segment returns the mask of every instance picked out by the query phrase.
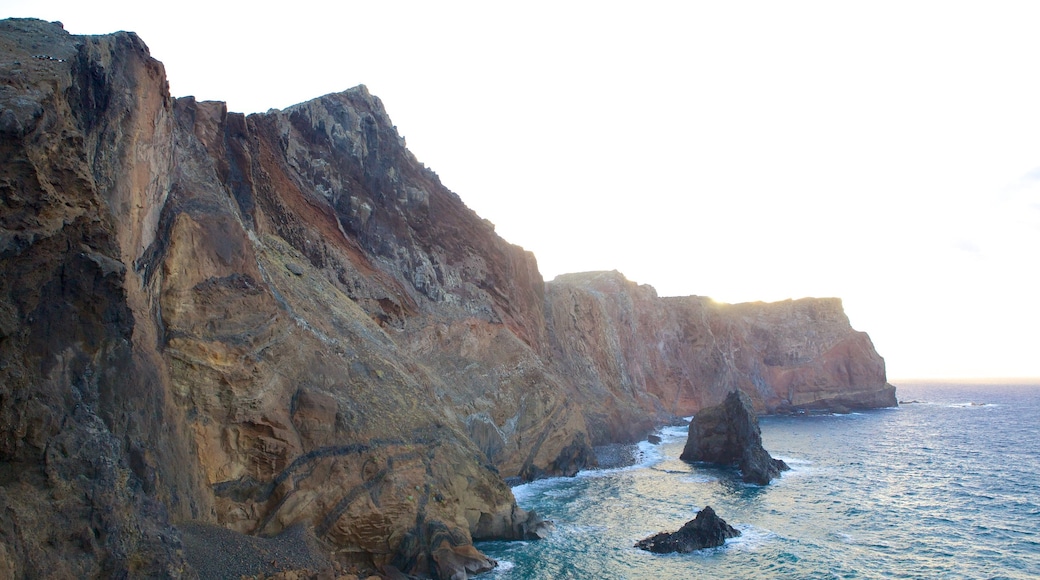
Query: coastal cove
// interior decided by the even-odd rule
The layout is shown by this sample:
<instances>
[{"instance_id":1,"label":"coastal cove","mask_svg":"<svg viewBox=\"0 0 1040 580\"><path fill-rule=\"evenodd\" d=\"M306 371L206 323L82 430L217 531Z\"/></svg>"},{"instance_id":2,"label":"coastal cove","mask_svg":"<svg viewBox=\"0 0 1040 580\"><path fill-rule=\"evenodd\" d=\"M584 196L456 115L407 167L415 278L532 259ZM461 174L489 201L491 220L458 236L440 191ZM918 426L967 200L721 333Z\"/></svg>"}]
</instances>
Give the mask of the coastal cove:
<instances>
[{"instance_id":1,"label":"coastal cove","mask_svg":"<svg viewBox=\"0 0 1040 580\"><path fill-rule=\"evenodd\" d=\"M635 450L637 464L628 467L580 472L577 477L540 480L513 488L519 505L556 521L557 533L542 542L477 544L480 549L501 563L489 579L743 577L770 578L1034 578L1040 575L1040 487L1034 475L1040 471L1040 451L1024 442L1040 440L1040 384L896 383L902 401L920 401L895 408L840 415L760 418L764 447L793 468L766 487L743 484L734 470L678 461L686 436L684 427L663 428L661 445L640 443ZM706 504L743 534L720 547L688 554L656 555L634 548L635 542L655 532L678 528Z\"/></svg>"}]
</instances>

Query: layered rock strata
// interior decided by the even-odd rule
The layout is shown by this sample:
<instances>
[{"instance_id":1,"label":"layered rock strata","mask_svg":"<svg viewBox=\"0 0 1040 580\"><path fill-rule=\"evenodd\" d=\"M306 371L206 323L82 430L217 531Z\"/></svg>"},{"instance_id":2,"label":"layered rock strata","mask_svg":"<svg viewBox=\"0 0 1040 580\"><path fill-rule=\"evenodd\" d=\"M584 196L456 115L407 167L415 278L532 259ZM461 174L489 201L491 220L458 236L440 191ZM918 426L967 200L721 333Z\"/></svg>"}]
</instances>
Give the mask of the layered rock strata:
<instances>
[{"instance_id":1,"label":"layered rock strata","mask_svg":"<svg viewBox=\"0 0 1040 580\"><path fill-rule=\"evenodd\" d=\"M700 409L720 403L735 388L749 395L755 410L764 414L797 410L860 409L896 406L895 388L886 381L885 366L866 333L853 330L838 298L805 299L768 303L723 304L706 297L658 297L653 287L628 281L617 271L561 275L546 285L546 312L553 362L577 392L593 443L638 439L652 423L692 415Z\"/></svg>"},{"instance_id":2,"label":"layered rock strata","mask_svg":"<svg viewBox=\"0 0 1040 580\"><path fill-rule=\"evenodd\" d=\"M342 560L394 567L410 574L461 577L493 565L471 546L474 540L539 537L548 525L517 506L505 480L569 474L595 462L592 444L637 440L653 426L722 400L724 384L745 386L760 409L888 403L884 366L865 334L852 331L836 300L729 306L696 297L667 299L614 273L575 274L544 284L532 254L506 242L410 153L378 100L362 86L291 107L248 116L227 111L225 104L170 96L163 69L136 35L70 36L56 23L17 19L0 22L0 342L0 576L190 576L176 523L194 521L267 537L302 524Z\"/></svg>"},{"instance_id":3,"label":"layered rock strata","mask_svg":"<svg viewBox=\"0 0 1040 580\"><path fill-rule=\"evenodd\" d=\"M688 438L680 458L689 461L701 461L727 465L739 466L743 482L765 485L790 468L781 460L772 458L762 445L761 430L750 399L743 391L733 390L722 404L704 409L695 415L689 429Z\"/></svg>"},{"instance_id":4,"label":"layered rock strata","mask_svg":"<svg viewBox=\"0 0 1040 580\"><path fill-rule=\"evenodd\" d=\"M377 100L360 89L256 119L226 113L222 104L170 98L162 66L133 33L73 38L56 25L28 20L3 21L2 143L0 285L0 576L177 576L185 569L179 535L169 522L199 520L248 534L271 535L303 523L345 559L357 558L419 574L473 567L473 538L521 538L533 519L518 507L489 455L471 438L464 416L481 412L512 423L509 433L541 444L504 446L494 458L504 470L558 473L576 470L560 452L582 442L584 428L556 385L538 382L539 364L527 374L511 370L500 396L486 378L469 386L491 396L471 396L455 378L436 371L435 363L452 364L471 378L489 371L469 359L494 360L474 335L500 341L502 351L536 359L519 334L505 330L530 307L539 314L541 284L531 256L504 242L406 153ZM418 364L424 329L466 339ZM441 272L456 295L441 294L430 260L449 260L445 243L459 250ZM474 285L482 281L509 294L495 297ZM423 331L402 333L407 316Z\"/></svg>"}]
</instances>

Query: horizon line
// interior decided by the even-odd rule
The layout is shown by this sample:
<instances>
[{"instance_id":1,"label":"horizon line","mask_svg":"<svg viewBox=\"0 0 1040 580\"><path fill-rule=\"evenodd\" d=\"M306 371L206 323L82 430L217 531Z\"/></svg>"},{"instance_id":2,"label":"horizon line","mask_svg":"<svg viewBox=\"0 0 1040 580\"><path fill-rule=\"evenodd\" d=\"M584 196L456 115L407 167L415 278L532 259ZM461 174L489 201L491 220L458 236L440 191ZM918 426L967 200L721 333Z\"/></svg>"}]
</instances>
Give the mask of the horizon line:
<instances>
[{"instance_id":1,"label":"horizon line","mask_svg":"<svg viewBox=\"0 0 1040 580\"><path fill-rule=\"evenodd\" d=\"M916 377L889 378L887 382L891 383L904 382L940 382L963 383L977 383L988 384L1003 383L1026 384L1040 384L1040 376L1001 376L979 377L925 377L920 376Z\"/></svg>"}]
</instances>

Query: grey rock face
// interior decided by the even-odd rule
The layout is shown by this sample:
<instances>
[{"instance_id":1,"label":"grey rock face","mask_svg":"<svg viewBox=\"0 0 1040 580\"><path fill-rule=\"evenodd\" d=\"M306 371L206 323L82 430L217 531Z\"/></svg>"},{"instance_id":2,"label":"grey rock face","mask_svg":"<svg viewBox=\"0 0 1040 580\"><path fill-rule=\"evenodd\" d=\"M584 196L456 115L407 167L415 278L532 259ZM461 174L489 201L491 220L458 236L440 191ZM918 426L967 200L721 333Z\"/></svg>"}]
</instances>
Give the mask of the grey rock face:
<instances>
[{"instance_id":1,"label":"grey rock face","mask_svg":"<svg viewBox=\"0 0 1040 580\"><path fill-rule=\"evenodd\" d=\"M735 390L728 394L723 404L705 409L698 413L691 424L686 445L680 458L689 461L702 461L727 465L739 465L744 482L764 485L790 468L781 460L773 459L762 446L760 427L749 397L743 391Z\"/></svg>"}]
</instances>

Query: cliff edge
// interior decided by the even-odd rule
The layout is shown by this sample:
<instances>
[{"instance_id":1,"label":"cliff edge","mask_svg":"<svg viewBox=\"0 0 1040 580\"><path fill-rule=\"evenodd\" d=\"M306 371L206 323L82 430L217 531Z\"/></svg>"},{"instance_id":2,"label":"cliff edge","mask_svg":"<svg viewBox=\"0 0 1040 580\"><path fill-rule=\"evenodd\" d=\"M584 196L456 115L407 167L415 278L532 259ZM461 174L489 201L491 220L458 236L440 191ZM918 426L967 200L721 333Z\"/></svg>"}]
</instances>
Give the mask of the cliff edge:
<instances>
[{"instance_id":1,"label":"cliff edge","mask_svg":"<svg viewBox=\"0 0 1040 580\"><path fill-rule=\"evenodd\" d=\"M408 151L380 102L362 86L287 108L249 116L227 111L225 104L170 96L163 67L134 33L73 37L57 23L14 18L0 22L0 326L0 576L192 577L177 523L213 524L245 535L270 536L303 525L341 560L428 576L459 576L494 565L472 547L473 540L528 538L540 520L517 507L506 481L569 474L594 463L593 444L632 440L658 424L717 402L732 388L742 388L764 410L895 404L882 361L865 335L851 330L837 300L807 300L765 305L720 305L700 297L665 298L614 273L582 274L544 283L533 255L503 240Z\"/></svg>"},{"instance_id":2,"label":"cliff edge","mask_svg":"<svg viewBox=\"0 0 1040 580\"><path fill-rule=\"evenodd\" d=\"M547 323L554 366L570 379L595 444L640 438L652 424L695 414L698 410L721 403L732 389L747 393L758 413L785 413L799 411L841 411L896 406L895 388L887 383L884 360L878 355L866 333L853 330L838 298L808 298L770 303L725 304L703 297L658 297L652 286L635 284L616 271L564 274L547 284Z\"/></svg>"}]
</instances>

